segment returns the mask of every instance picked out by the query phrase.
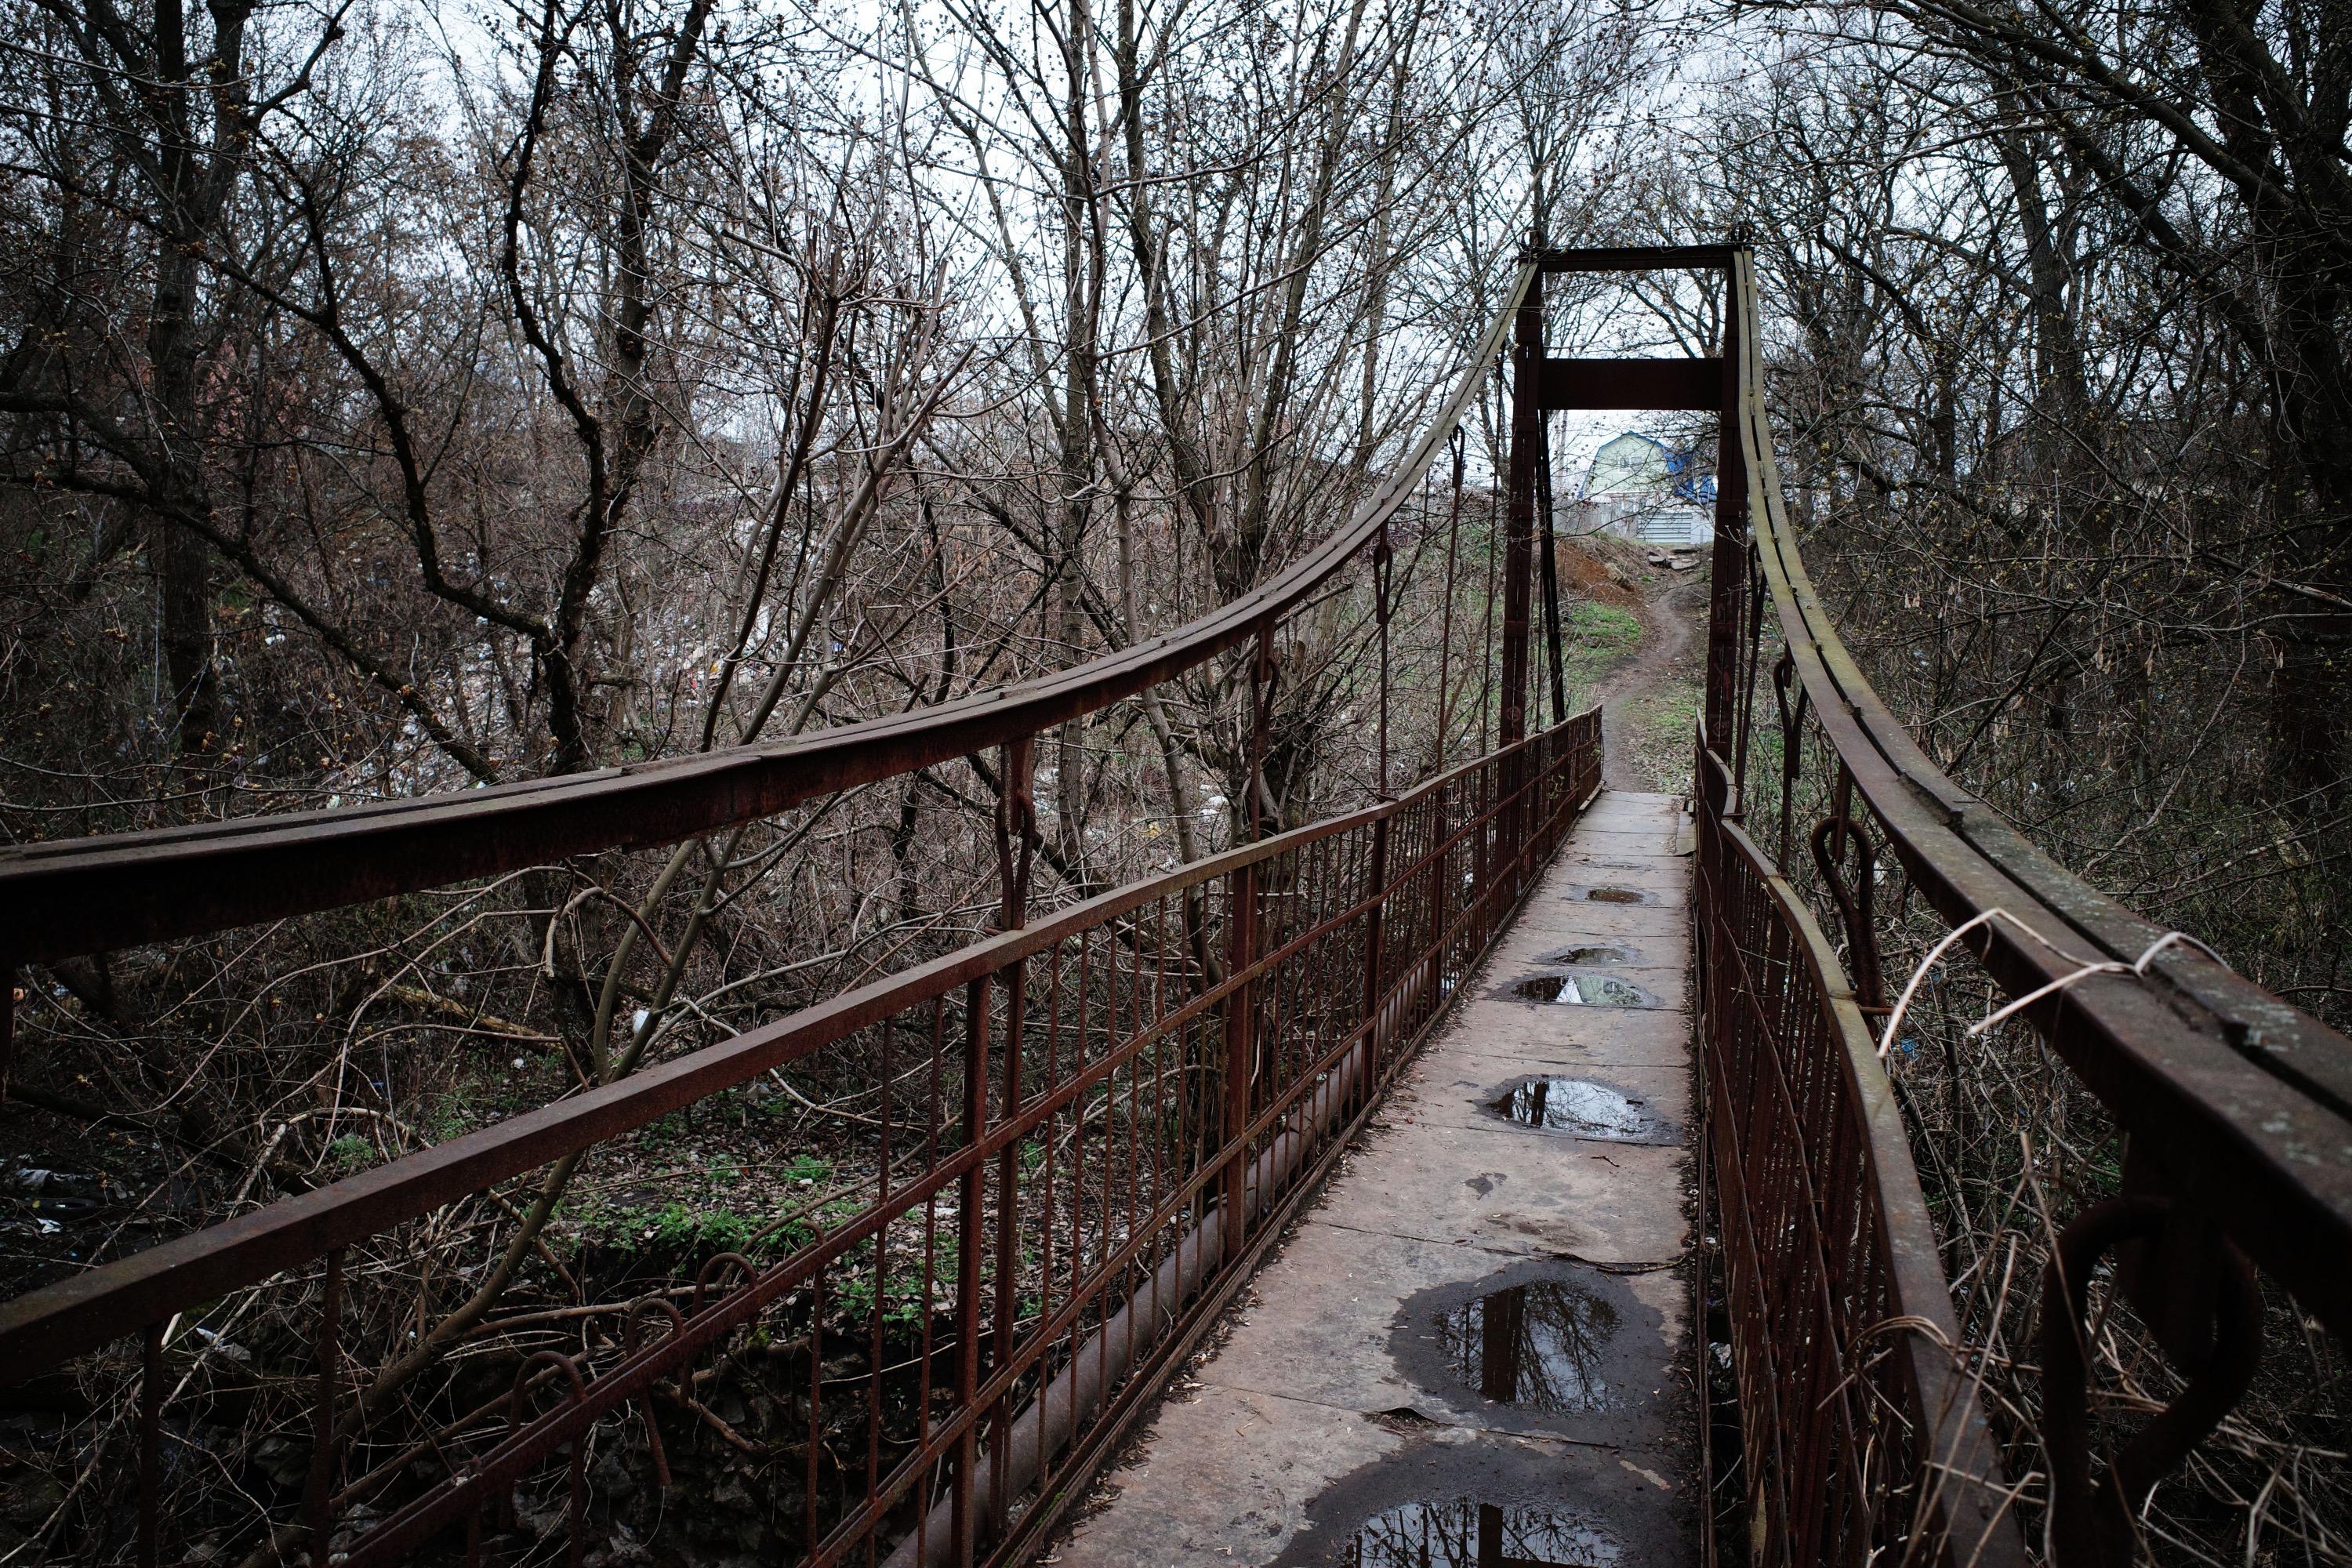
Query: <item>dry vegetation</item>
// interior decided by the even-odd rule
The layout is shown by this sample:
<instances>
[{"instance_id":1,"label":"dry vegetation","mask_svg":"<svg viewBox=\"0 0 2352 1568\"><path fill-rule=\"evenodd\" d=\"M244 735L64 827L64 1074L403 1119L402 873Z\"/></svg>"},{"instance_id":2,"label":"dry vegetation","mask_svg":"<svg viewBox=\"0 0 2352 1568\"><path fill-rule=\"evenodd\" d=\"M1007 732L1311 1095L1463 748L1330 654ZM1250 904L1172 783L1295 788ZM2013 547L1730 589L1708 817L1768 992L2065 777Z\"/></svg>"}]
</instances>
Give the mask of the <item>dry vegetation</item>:
<instances>
[{"instance_id":1,"label":"dry vegetation","mask_svg":"<svg viewBox=\"0 0 2352 1568\"><path fill-rule=\"evenodd\" d=\"M1330 533L1377 481L1484 321L1524 225L1523 182L1474 178L1542 144L1612 158L1628 85L1665 46L1632 24L1526 9L1467 30L1433 6L931 7L858 16L702 1L444 13L411 5L22 0L1 8L0 372L0 827L19 843L373 800L676 756L916 709L1119 650L1246 592ZM998 919L998 757L916 773L667 853L597 857L278 926L20 972L0 1279L10 1294L665 1060L969 941ZM604 1351L626 1331L616 1306L723 1253L789 1251L874 1174L859 1146L880 1061L797 1070L383 1237L348 1258L351 1482L373 1508L418 1464L411 1436L495 1426L505 1381L536 1351ZM1055 906L1223 847L1237 830L1249 684L1239 655L1042 742L1035 902ZM314 1266L168 1324L173 1533L198 1560L268 1561L309 1485L308 1370L322 1280ZM1398 523L1391 788L1486 745L1498 405L1482 400L1465 444ZM0 1420L0 1558L112 1561L129 1552L133 1345L16 1389ZM1380 790L1379 642L1363 574L1285 628L1267 777L1282 821L1309 822ZM704 1372L709 1402L661 1415L719 1447L666 1539L701 1550L784 1551L806 1436L737 1357ZM612 1479L614 1550L658 1523L658 1500ZM767 1324L782 1367L811 1325ZM1554 201L1560 223L1586 222L1591 195Z\"/></svg>"},{"instance_id":2,"label":"dry vegetation","mask_svg":"<svg viewBox=\"0 0 2352 1568\"><path fill-rule=\"evenodd\" d=\"M2326 5L2016 6L1894 0L1881 5L1779 11L1793 49L1743 82L1668 197L1679 210L1738 211L1757 227L1759 269L1780 310L1768 353L1784 483L1810 559L1851 647L1931 754L2052 856L2149 917L2212 942L2242 973L2343 1026L2352 932L2343 868L2352 816L2343 721L2352 710L2352 382L2346 130L2352 101L2343 17ZM2041 1274L2053 1228L2120 1186L2132 1152L2117 1123L2021 1022L1970 1035L1996 1002L1982 973L1958 957L1932 973L1889 1057L1967 1331L2038 1549L2048 1470L2039 1432ZM2158 1562L2309 1563L2352 1557L2352 1377L2344 1347L2266 1285L2263 1363L2252 1394L2189 1463L2140 1504L2141 1555ZM2094 1452L2109 1453L2182 1386L2111 1278L2094 1300ZM1794 843L1779 842L1780 720L1767 681L1757 711L1759 835L1832 916L1801 837L1830 808L1836 763L1815 739L1806 744ZM1878 935L1890 986L1899 987L1944 930L1885 857Z\"/></svg>"},{"instance_id":3,"label":"dry vegetation","mask_svg":"<svg viewBox=\"0 0 2352 1568\"><path fill-rule=\"evenodd\" d=\"M2352 212L2345 147L2352 41L2327 5L1990 7L1922 0L1746 15L1570 5L926 6L887 16L688 0L438 14L410 5L6 0L0 21L0 831L23 843L574 773L898 712L1117 650L1247 591L1328 532L1378 476L1492 304L1530 209L1555 238L1691 238L1756 230L1789 494L1850 638L1932 752L2058 858L2311 1010L2348 1017L2343 715L2352 711ZM0 1279L10 1293L668 1058L970 939L995 918L995 759L976 756L662 855L603 857L277 927L21 972ZM613 1300L720 1251L784 1247L854 1180L855 1073L825 1085L776 1078L550 1178L460 1205L354 1267L352 1342L374 1420L448 1419L482 1405L530 1351L611 1338ZM2029 1328L2047 1219L2115 1185L2124 1152L2112 1124L2021 1031L1943 1051L1983 1000L1959 977L1937 988L1897 1072L1968 1321L1992 1370L2015 1476L2037 1474ZM1233 660L1048 739L1040 760L1039 902L1063 902L1220 847L1236 829L1248 682ZM2275 1300L2261 1394L2150 1511L2166 1561L2319 1562L2348 1552L2343 1351ZM1486 741L1498 405L1401 524L1391 784ZM167 1363L205 1413L197 1489L280 1514L302 1490L305 1276L173 1325ZM129 1530L103 1480L128 1443L120 1364L46 1379L0 1411L0 1560L120 1559ZM1290 824L1359 804L1378 788L1370 595L1358 578L1287 633L1269 778ZM675 1418L707 1434L706 1523L735 1551L772 1550L747 1488L789 1415L731 1385ZM2169 1385L2123 1310L2104 1324L2105 1412L2120 1418ZM1622 584L1572 566L1582 685L1624 640ZM1710 346L1710 301L1644 291L1658 343ZM1690 715L1681 687L1653 699L1637 742L1662 775ZM1888 901L1891 969L1933 940L1916 902ZM269 1543L225 1526L195 1556L266 1561ZM1555 330L1572 348L1599 318L1568 298Z\"/></svg>"}]
</instances>

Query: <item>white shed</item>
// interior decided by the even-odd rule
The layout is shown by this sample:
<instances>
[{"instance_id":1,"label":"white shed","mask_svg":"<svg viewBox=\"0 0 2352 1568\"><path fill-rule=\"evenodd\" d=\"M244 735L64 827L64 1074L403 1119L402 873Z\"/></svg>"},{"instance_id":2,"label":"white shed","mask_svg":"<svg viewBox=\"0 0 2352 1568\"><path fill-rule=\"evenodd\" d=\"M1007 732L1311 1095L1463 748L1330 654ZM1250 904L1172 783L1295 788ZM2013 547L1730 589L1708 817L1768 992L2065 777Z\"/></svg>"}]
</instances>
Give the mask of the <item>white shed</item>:
<instances>
[{"instance_id":1,"label":"white shed","mask_svg":"<svg viewBox=\"0 0 2352 1568\"><path fill-rule=\"evenodd\" d=\"M1654 545L1704 545L1713 540L1714 476L1698 471L1695 452L1675 450L1655 438L1634 431L1614 437L1596 449L1577 497L1577 532L1612 531Z\"/></svg>"}]
</instances>

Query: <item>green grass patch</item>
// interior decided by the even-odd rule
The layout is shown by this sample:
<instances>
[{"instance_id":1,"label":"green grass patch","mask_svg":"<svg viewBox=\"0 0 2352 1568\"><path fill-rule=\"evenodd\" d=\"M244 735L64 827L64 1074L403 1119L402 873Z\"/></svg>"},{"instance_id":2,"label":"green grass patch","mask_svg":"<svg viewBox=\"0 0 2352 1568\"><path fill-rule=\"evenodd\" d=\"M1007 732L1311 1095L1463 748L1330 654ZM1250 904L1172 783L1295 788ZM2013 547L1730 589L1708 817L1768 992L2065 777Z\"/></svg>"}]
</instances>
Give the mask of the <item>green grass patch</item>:
<instances>
[{"instance_id":1,"label":"green grass patch","mask_svg":"<svg viewBox=\"0 0 2352 1568\"><path fill-rule=\"evenodd\" d=\"M1564 651L1565 673L1575 705L1581 705L1592 685L1639 645L1643 633L1642 622L1632 612L1617 606L1586 601L1574 604L1570 612Z\"/></svg>"},{"instance_id":2,"label":"green grass patch","mask_svg":"<svg viewBox=\"0 0 2352 1568\"><path fill-rule=\"evenodd\" d=\"M368 1140L353 1134L342 1134L330 1142L325 1152L327 1167L339 1175L349 1175L364 1169L374 1163L375 1148Z\"/></svg>"},{"instance_id":3,"label":"green grass patch","mask_svg":"<svg viewBox=\"0 0 2352 1568\"><path fill-rule=\"evenodd\" d=\"M1569 632L1600 651L1624 651L1639 644L1643 628L1638 616L1626 608L1591 601L1575 603L1569 616Z\"/></svg>"}]
</instances>

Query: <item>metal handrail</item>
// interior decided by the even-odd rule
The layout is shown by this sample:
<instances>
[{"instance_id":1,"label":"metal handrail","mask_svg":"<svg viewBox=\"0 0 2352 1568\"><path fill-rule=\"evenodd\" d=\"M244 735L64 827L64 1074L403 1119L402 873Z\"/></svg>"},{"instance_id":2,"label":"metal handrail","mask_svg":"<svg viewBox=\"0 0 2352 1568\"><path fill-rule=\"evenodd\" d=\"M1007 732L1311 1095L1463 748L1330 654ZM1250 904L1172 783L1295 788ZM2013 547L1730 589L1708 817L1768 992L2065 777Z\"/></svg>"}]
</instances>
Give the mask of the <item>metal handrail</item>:
<instances>
[{"instance_id":1,"label":"metal handrail","mask_svg":"<svg viewBox=\"0 0 2352 1568\"><path fill-rule=\"evenodd\" d=\"M1195 861L1160 877L1129 884L802 1009L782 1019L352 1175L0 1302L0 1384L99 1347L183 1309L267 1279L295 1262L356 1241L625 1132L802 1058L917 1004L941 997L1139 909L1391 816L1533 746L1541 734L1433 777L1399 797ZM992 1152L997 1139L969 1153L974 1161ZM1212 994L1222 997L1236 984L1229 976Z\"/></svg>"},{"instance_id":2,"label":"metal handrail","mask_svg":"<svg viewBox=\"0 0 2352 1568\"><path fill-rule=\"evenodd\" d=\"M788 1292L814 1281L899 1222L964 1194L955 1233L959 1256L975 1260L991 1241L977 1194L984 1178L1127 1071L1131 1086L1151 1055L1184 1034L1223 1028L1228 1081L1248 1085L1220 1134L1045 1318L992 1345L988 1364L850 1512L803 1543L814 1564L848 1561L911 1495L930 1464L956 1454L960 1516L987 1502L980 1482L1003 1477L1016 1495L1031 1486L1053 1449L1085 1439L1055 1478L1094 1462L1138 1405L1133 1386L1110 1402L1098 1378L1081 1431L1076 1372L1109 1357L1116 1322L1127 1323L1120 1351L1146 1382L1216 1310L1364 1118L1492 942L1600 781L1600 717L1593 710L1362 810L1259 841L1104 895L647 1071L0 1304L0 1368L32 1373L140 1330L170 1315L340 1249L495 1183L654 1121L673 1110L965 994L970 1017L986 1018L991 984L1024 998L1023 965L1134 918L1188 909L1192 893L1223 886L1234 963L1105 1048L1024 1094L1005 1080L999 1114L990 1115L987 1026L970 1043L964 1131L817 1239L706 1302L701 1289L669 1332L588 1376L566 1360L571 1398L525 1422L520 1393L511 1434L362 1530L348 1550L352 1563L391 1562L481 1507L554 1449L683 1368ZM1010 1559L1073 1493L1061 1485L1010 1534L1000 1498L992 1562ZM1255 1084L1230 1056L1252 1048L1233 1020L1264 1016L1273 1068ZM983 1328L976 1275L958 1285L959 1357L973 1357ZM1286 1029L1283 984L1319 986L1340 1005ZM1112 1314L1108 1294L1135 1268L1150 1327ZM1048 1021L1008 1003L1011 1061ZM1030 1377L1065 1371L1017 1422L1010 1407ZM159 1384L152 1359L140 1395L152 1411ZM152 1463L142 1468L142 1505L152 1504ZM917 1531L917 1558L942 1545ZM1305 895L1286 921L1268 917Z\"/></svg>"},{"instance_id":3,"label":"metal handrail","mask_svg":"<svg viewBox=\"0 0 2352 1568\"><path fill-rule=\"evenodd\" d=\"M1162 1024L1224 1034L1222 1138L1160 1220L1223 1215L1224 1258L1187 1321L1213 1310L1258 1249L1271 1188L1307 1172L1254 1163L1251 1152L1304 1103L1368 1114L1370 1083L1395 1067L1391 1047L1419 1038L1600 780L1598 712L1507 743L1393 800L1225 852L1026 922L1030 748L1041 729L1107 707L1255 637L1254 772L1260 766L1271 697L1270 634L1386 531L1475 395L1536 275L1526 264L1433 423L1349 524L1269 583L1177 631L1069 670L922 710L779 742L590 774L404 802L0 850L0 968L320 910L585 853L665 844L994 745L1006 750L1006 801L997 824L1001 859L1016 829L1022 871L1007 863L1003 932L731 1038L0 1303L0 1383L17 1381L142 1331L138 1560L158 1559L163 1321L307 1264L327 1260L316 1417L320 1455L337 1445L337 1304L344 1249L517 1176L551 1166L775 1068L931 1013L936 1071L940 1021L961 991L963 1126L911 1186L890 1186L856 1221L754 1279L719 1305L681 1320L670 1338L625 1356L624 1377L583 1380L578 1362L556 1358L572 1387L567 1404L526 1423L521 1383L495 1466L456 1473L367 1535L370 1561L470 1506L469 1484L516 1469L787 1288L871 1236L877 1250L893 1215L955 1194L961 1405L923 1445L924 1463L955 1442L960 1536L976 1468L1023 1367L1043 1370L1050 1342L1038 1342L976 1384L985 1181L1009 1199L1019 1142L1118 1069L1141 1073L1150 1030L1036 1100L1019 1093L1019 1051L1001 1057L1003 1115L991 1116L991 991L1003 991L1016 1039L1024 963L1055 964L1064 947L1183 909L1192 941L1208 907L1222 900L1224 962L1183 972L1194 996ZM1304 965L1316 942L1360 945L1363 1008L1346 1088L1328 1058L1261 1108L1272 1082L1246 1071L1255 1019L1267 1017L1266 1050L1287 1051L1283 997L1256 994ZM1296 898L1276 884L1307 868L1327 900L1342 858L1369 878L1365 891L1304 934L1258 936ZM327 1465L306 1494L313 1551L322 1553L337 1511ZM919 1470L903 1465L865 1504L868 1528L912 1493ZM1141 1238L1070 1288L1103 1301ZM1008 1231L998 1236L997 1359L1010 1325ZM1137 1403L1130 1389L1084 1442L1091 1452ZM1338 1146L1318 1131L1312 1168L1325 1168ZM1403 871L1382 873L1393 826ZM1402 918L1393 951L1383 951L1383 925ZM1076 1295L1060 1313L1077 1332Z\"/></svg>"},{"instance_id":4,"label":"metal handrail","mask_svg":"<svg viewBox=\"0 0 2352 1568\"><path fill-rule=\"evenodd\" d=\"M2174 944L2146 966L2146 978L2104 972L2080 979L2030 1006L2024 1013L2165 1173L2168 1187L2216 1225L2340 1337L2352 1333L2352 1041L2193 948ZM1752 255L1741 249L1730 268L1738 349L1738 437L1746 463L1753 561L1769 591L1778 626L1817 719L1915 883L1952 926L1980 921L1962 940L2011 999L2025 996L2094 963L2137 963L2165 931L2050 860L1929 759L1863 676L1814 591L1788 521L1766 416Z\"/></svg>"},{"instance_id":5,"label":"metal handrail","mask_svg":"<svg viewBox=\"0 0 2352 1568\"><path fill-rule=\"evenodd\" d=\"M0 848L0 967L215 931L410 892L585 853L656 847L777 814L813 799L1007 743L1121 701L1202 664L1281 621L1374 542L1414 490L1494 364L1537 268L1528 261L1466 361L1452 393L1400 465L1349 523L1275 578L1179 629L1055 673L914 710L776 741L583 773L375 804Z\"/></svg>"},{"instance_id":6,"label":"metal handrail","mask_svg":"<svg viewBox=\"0 0 2352 1568\"><path fill-rule=\"evenodd\" d=\"M1969 1374L1934 1229L1902 1119L1851 980L1808 905L1745 828L1728 765L1701 735L1696 782L1707 1150L1725 1166L1717 1201L1735 1289L1763 1297L1770 1273L1782 1292L1811 1293L1830 1320L1861 1313L1826 1335L1827 1355L1791 1340L1785 1302L1757 1301L1746 1315L1742 1396L1780 1412L1798 1447L1815 1427L1830 1424L1837 1459L1858 1463L1871 1403L1857 1385L1872 1378L1869 1340L1889 1323L1902 1329L1886 1348L1910 1461L1882 1483L1911 1491L1906 1518L1846 1517L1847 1540L1909 1536L1936 1545L1937 1562L1996 1568L2026 1561L2009 1489L1984 1415L1978 1380ZM1808 1124L1834 1123L1826 1138L1808 1139L1801 1125L1776 1125L1775 1136L1803 1150L1792 1169L1802 1187L1823 1182L1833 1161L1848 1161L1864 1179L1788 1205L1795 1232L1812 1227L1796 1267L1768 1271L1736 1250L1759 1239L1748 1210L1761 1196L1749 1184L1778 1151L1742 1148L1738 1122L1770 1110L1768 1094L1734 1094L1730 1057L1769 1058L1770 1074L1743 1063L1755 1077L1793 1071L1807 1041L1827 1060L1802 1063L1838 1110L1826 1119L1807 1109ZM1819 1561L1847 1561L1852 1554L1819 1540L1838 1519L1837 1494L1776 1464L1760 1479L1784 1531L1813 1534ZM1822 1197L1861 1205L1860 1217L1834 1226L1819 1211ZM1862 1252L1832 1268L1811 1256L1843 1245ZM1745 900L1733 895L1735 879L1750 886Z\"/></svg>"}]
</instances>

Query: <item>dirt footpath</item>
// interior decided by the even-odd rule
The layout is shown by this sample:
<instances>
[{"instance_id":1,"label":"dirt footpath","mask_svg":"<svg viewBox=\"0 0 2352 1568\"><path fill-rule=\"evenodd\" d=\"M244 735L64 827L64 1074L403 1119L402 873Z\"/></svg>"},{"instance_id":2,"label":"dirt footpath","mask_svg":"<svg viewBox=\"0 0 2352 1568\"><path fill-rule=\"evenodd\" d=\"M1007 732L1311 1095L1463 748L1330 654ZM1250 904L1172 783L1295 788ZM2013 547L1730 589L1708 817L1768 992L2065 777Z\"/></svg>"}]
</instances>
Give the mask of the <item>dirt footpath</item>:
<instances>
[{"instance_id":1,"label":"dirt footpath","mask_svg":"<svg viewBox=\"0 0 2352 1568\"><path fill-rule=\"evenodd\" d=\"M1563 592L1576 594L1580 585L1592 598L1630 611L1642 622L1642 637L1633 649L1590 685L1571 692L1579 710L1597 700L1603 706L1604 784L1612 789L1688 795L1694 729L1704 675L1709 572L1705 568L1680 572L1649 565L1639 549L1617 541L1563 542Z\"/></svg>"}]
</instances>

